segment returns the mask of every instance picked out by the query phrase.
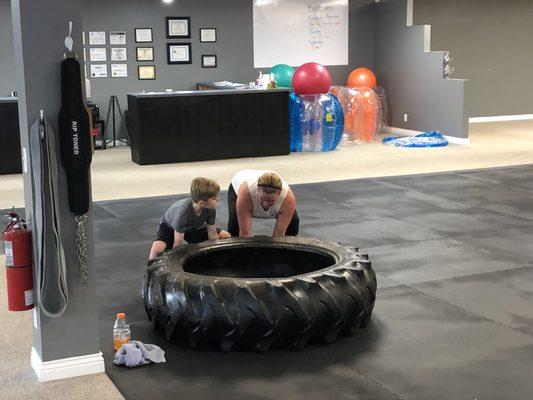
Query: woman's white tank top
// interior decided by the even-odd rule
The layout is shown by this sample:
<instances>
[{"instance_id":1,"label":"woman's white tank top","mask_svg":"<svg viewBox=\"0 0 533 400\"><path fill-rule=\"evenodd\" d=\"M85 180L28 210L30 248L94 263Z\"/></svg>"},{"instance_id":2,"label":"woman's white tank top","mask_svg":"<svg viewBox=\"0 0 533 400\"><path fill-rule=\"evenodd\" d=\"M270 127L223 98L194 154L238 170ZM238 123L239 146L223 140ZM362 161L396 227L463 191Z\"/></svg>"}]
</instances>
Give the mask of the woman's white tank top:
<instances>
[{"instance_id":1,"label":"woman's white tank top","mask_svg":"<svg viewBox=\"0 0 533 400\"><path fill-rule=\"evenodd\" d=\"M268 210L264 210L260 202L258 187L258 181L259 177L266 173L275 172L268 170L261 170L247 169L237 172L232 179L232 185L234 190L238 194L241 184L245 182L248 184L249 189L252 199L253 204L252 217L257 218L276 218L287 195L289 188L288 184L282 179L282 189L280 195L274 204Z\"/></svg>"}]
</instances>

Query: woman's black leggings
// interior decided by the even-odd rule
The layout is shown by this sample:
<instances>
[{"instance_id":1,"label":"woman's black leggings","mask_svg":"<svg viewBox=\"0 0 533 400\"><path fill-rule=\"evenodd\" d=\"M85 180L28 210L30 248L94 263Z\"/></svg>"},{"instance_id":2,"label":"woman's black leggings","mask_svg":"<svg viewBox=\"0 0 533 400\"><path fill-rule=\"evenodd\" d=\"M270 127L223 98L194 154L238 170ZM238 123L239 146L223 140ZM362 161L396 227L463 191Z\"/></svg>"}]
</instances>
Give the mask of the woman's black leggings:
<instances>
[{"instance_id":1,"label":"woman's black leggings","mask_svg":"<svg viewBox=\"0 0 533 400\"><path fill-rule=\"evenodd\" d=\"M240 230L237 216L236 207L237 195L231 183L228 189L228 232L233 236L239 236ZM288 236L294 236L298 235L299 231L299 218L296 210L295 210L291 221L286 230L285 235Z\"/></svg>"}]
</instances>

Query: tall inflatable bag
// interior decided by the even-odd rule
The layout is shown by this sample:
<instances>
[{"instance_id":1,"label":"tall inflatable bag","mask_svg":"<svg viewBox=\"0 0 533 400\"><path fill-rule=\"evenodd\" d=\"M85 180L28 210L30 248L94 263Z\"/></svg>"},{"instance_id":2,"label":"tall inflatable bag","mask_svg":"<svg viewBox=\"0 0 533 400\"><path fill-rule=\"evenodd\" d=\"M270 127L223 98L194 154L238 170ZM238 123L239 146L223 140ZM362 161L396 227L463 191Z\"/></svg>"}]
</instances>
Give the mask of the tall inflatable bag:
<instances>
[{"instance_id":1,"label":"tall inflatable bag","mask_svg":"<svg viewBox=\"0 0 533 400\"><path fill-rule=\"evenodd\" d=\"M331 94L323 101L322 136L322 151L331 151L335 149L341 141L344 129L344 114L340 103L337 97Z\"/></svg>"},{"instance_id":2,"label":"tall inflatable bag","mask_svg":"<svg viewBox=\"0 0 533 400\"><path fill-rule=\"evenodd\" d=\"M344 133L343 138L344 142L349 143L371 142L377 138L381 125L381 109L378 97L374 90L368 88L332 87L331 92L336 94L342 107L344 114Z\"/></svg>"},{"instance_id":3,"label":"tall inflatable bag","mask_svg":"<svg viewBox=\"0 0 533 400\"><path fill-rule=\"evenodd\" d=\"M289 109L290 131L290 152L302 152L302 131L301 122L303 118L303 103L301 99L298 95L293 92L291 92L289 96Z\"/></svg>"},{"instance_id":4,"label":"tall inflatable bag","mask_svg":"<svg viewBox=\"0 0 533 400\"><path fill-rule=\"evenodd\" d=\"M335 150L342 137L344 122L344 117L341 105L337 98L331 94L309 94L297 95L291 92L290 99L290 113L291 151L295 152L302 151L311 151L318 152Z\"/></svg>"}]
</instances>

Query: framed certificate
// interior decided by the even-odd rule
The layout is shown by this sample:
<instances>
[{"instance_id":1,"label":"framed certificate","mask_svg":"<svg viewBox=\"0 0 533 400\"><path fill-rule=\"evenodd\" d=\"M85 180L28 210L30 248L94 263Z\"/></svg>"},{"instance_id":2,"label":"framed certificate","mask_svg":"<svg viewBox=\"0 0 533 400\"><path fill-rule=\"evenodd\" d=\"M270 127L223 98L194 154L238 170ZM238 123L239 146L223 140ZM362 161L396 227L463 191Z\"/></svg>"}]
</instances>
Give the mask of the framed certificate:
<instances>
[{"instance_id":1,"label":"framed certificate","mask_svg":"<svg viewBox=\"0 0 533 400\"><path fill-rule=\"evenodd\" d=\"M217 56L215 55L202 55L202 67L205 68L216 68L217 66Z\"/></svg>"},{"instance_id":2,"label":"framed certificate","mask_svg":"<svg viewBox=\"0 0 533 400\"><path fill-rule=\"evenodd\" d=\"M141 80L152 80L156 79L155 65L139 65L138 68L138 79Z\"/></svg>"},{"instance_id":3,"label":"framed certificate","mask_svg":"<svg viewBox=\"0 0 533 400\"><path fill-rule=\"evenodd\" d=\"M153 47L137 47L136 50L136 60L139 61L154 61L154 51Z\"/></svg>"},{"instance_id":4,"label":"framed certificate","mask_svg":"<svg viewBox=\"0 0 533 400\"><path fill-rule=\"evenodd\" d=\"M92 64L90 67L90 74L91 78L107 78L108 76L107 64Z\"/></svg>"},{"instance_id":5,"label":"framed certificate","mask_svg":"<svg viewBox=\"0 0 533 400\"><path fill-rule=\"evenodd\" d=\"M167 50L168 64L192 64L191 57L191 43L167 43Z\"/></svg>"},{"instance_id":6,"label":"framed certificate","mask_svg":"<svg viewBox=\"0 0 533 400\"><path fill-rule=\"evenodd\" d=\"M166 17L166 28L167 38L171 39L176 38L191 38L190 29L190 17Z\"/></svg>"},{"instance_id":7,"label":"framed certificate","mask_svg":"<svg viewBox=\"0 0 533 400\"><path fill-rule=\"evenodd\" d=\"M111 52L110 59L112 61L127 61L127 50L124 46L124 48L111 48Z\"/></svg>"},{"instance_id":8,"label":"framed certificate","mask_svg":"<svg viewBox=\"0 0 533 400\"><path fill-rule=\"evenodd\" d=\"M152 28L136 28L135 31L135 41L138 43L150 43L153 41Z\"/></svg>"},{"instance_id":9,"label":"framed certificate","mask_svg":"<svg viewBox=\"0 0 533 400\"><path fill-rule=\"evenodd\" d=\"M216 30L216 28L201 28L200 31L200 42L210 43L215 42L217 41Z\"/></svg>"},{"instance_id":10,"label":"framed certificate","mask_svg":"<svg viewBox=\"0 0 533 400\"><path fill-rule=\"evenodd\" d=\"M92 31L94 32L89 32L89 45L106 45L106 36L105 31Z\"/></svg>"},{"instance_id":11,"label":"framed certificate","mask_svg":"<svg viewBox=\"0 0 533 400\"><path fill-rule=\"evenodd\" d=\"M107 54L106 50L108 50L104 47L102 48L90 48L89 51L89 60L92 62L103 62L107 61Z\"/></svg>"},{"instance_id":12,"label":"framed certificate","mask_svg":"<svg viewBox=\"0 0 533 400\"><path fill-rule=\"evenodd\" d=\"M110 31L109 34L109 41L110 45L126 45L126 32L122 31Z\"/></svg>"},{"instance_id":13,"label":"framed certificate","mask_svg":"<svg viewBox=\"0 0 533 400\"><path fill-rule=\"evenodd\" d=\"M128 71L127 64L123 63L125 64L111 64L111 77L127 77L128 75Z\"/></svg>"}]
</instances>

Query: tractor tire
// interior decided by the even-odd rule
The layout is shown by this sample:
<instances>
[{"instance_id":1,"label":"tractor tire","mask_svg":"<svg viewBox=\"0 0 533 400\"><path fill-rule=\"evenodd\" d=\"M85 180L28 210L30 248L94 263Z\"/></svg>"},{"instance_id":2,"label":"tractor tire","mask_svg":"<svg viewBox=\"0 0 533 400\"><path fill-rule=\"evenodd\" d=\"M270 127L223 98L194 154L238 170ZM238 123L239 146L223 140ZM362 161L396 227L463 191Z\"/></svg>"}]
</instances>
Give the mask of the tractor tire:
<instances>
[{"instance_id":1,"label":"tractor tire","mask_svg":"<svg viewBox=\"0 0 533 400\"><path fill-rule=\"evenodd\" d=\"M300 349L310 342L332 343L340 336L350 336L369 322L374 306L377 287L376 277L368 257L350 248L309 238L290 237L274 238L258 236L249 238L234 238L187 245L168 251L148 264L142 289L146 311L155 328L161 328L166 334L168 340L185 340L194 348L202 342L215 343L222 351L229 351L235 347L265 352L272 347L288 347ZM270 268L270 254L274 254L278 260L293 259L299 267L293 270L282 262ZM194 265L194 259L201 260Z\"/></svg>"}]
</instances>

